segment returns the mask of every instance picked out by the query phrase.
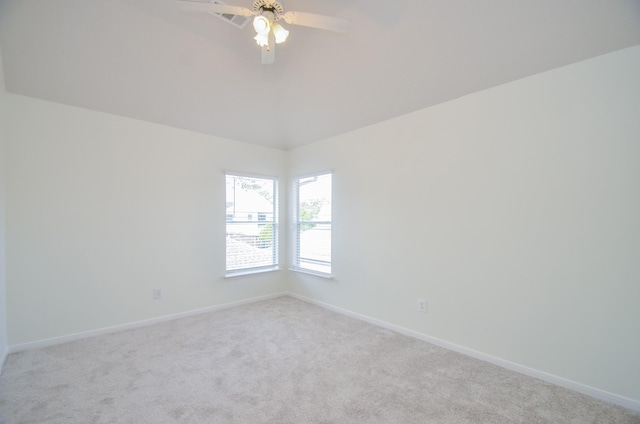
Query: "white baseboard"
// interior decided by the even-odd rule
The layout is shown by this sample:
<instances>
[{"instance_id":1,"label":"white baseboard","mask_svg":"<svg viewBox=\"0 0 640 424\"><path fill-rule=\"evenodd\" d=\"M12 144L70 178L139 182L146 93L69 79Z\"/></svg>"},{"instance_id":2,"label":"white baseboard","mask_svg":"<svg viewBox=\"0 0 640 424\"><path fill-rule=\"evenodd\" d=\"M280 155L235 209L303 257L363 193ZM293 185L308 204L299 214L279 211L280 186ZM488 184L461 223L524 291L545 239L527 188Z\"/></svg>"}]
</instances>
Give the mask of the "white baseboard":
<instances>
[{"instance_id":1,"label":"white baseboard","mask_svg":"<svg viewBox=\"0 0 640 424\"><path fill-rule=\"evenodd\" d=\"M52 338L10 346L8 353L13 353L27 350L43 348L69 342L96 336L108 334L138 328L182 318L201 314L209 312L222 310L242 305L275 298L287 295L287 293L281 292L277 293L246 299L208 307L144 320L108 327Z\"/></svg>"},{"instance_id":2,"label":"white baseboard","mask_svg":"<svg viewBox=\"0 0 640 424\"><path fill-rule=\"evenodd\" d=\"M289 292L288 295L292 297L324 308L351 317L415 338L422 340L447 349L535 378L581 393L600 400L626 408L636 412L640 413L640 401L618 395L570 380L512 362L499 358L462 346L380 320L344 309L310 298L294 293Z\"/></svg>"},{"instance_id":3,"label":"white baseboard","mask_svg":"<svg viewBox=\"0 0 640 424\"><path fill-rule=\"evenodd\" d=\"M16 345L10 346L8 350L0 355L0 373L9 353L42 348L101 335L138 328L177 319L230 308L288 295L289 296L362 321L440 346L447 349L526 375L581 393L603 401L618 405L636 412L640 413L640 401L628 398L544 372L496 357L462 346L358 313L357 313L291 292L281 292L272 294L246 299L208 307L110 327Z\"/></svg>"}]
</instances>

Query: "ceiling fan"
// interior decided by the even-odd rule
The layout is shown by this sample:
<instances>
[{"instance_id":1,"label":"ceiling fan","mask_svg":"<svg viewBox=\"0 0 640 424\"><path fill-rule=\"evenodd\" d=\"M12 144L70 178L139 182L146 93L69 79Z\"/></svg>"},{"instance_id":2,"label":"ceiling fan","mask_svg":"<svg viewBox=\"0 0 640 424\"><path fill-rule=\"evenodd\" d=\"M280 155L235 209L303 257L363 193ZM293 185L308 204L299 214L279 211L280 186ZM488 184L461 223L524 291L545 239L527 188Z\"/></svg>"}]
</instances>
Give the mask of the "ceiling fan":
<instances>
[{"instance_id":1,"label":"ceiling fan","mask_svg":"<svg viewBox=\"0 0 640 424\"><path fill-rule=\"evenodd\" d=\"M262 49L262 64L274 64L275 56L275 44L279 44L285 41L290 33L278 21L283 21L289 24L309 27L340 32L347 32L350 26L350 20L343 18L326 16L309 13L289 11L285 13L281 4L276 0L255 0L251 9L244 7L223 4L214 0L207 2L183 0L176 0L179 6L184 10L209 13L216 15L235 15L248 17L253 16L253 26L256 32L255 41Z\"/></svg>"}]
</instances>

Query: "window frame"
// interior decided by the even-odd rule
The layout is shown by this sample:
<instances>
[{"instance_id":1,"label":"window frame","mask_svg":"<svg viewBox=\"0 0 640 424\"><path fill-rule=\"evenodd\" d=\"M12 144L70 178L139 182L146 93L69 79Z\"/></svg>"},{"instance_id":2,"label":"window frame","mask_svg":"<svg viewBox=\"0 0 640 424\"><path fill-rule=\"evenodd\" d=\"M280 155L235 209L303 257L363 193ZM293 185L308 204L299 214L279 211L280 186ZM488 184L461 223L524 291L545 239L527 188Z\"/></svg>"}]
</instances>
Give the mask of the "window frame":
<instances>
[{"instance_id":1,"label":"window frame","mask_svg":"<svg viewBox=\"0 0 640 424\"><path fill-rule=\"evenodd\" d=\"M279 210L280 198L280 182L279 178L274 176L260 175L234 171L224 171L225 183L225 200L229 194L227 192L228 188L227 183L228 177L242 178L271 181L273 190L273 221L252 219L257 215L257 211L248 214L246 220L229 220L229 214L225 213L225 278L269 272L280 270L280 215ZM248 266L240 268L229 269L228 258L229 260L229 251L228 236L229 224L240 224L264 226L271 225L273 233L272 237L272 263L268 265Z\"/></svg>"},{"instance_id":2,"label":"window frame","mask_svg":"<svg viewBox=\"0 0 640 424\"><path fill-rule=\"evenodd\" d=\"M291 257L291 265L289 269L295 272L312 275L318 277L329 279L333 279L333 239L332 235L333 229L333 171L323 171L314 173L301 175L293 177L291 181L291 209L291 235L290 239ZM329 221L310 220L300 221L300 181L310 178L328 176L331 178L330 195L331 215ZM300 229L304 224L328 225L329 237L330 241L329 246L329 260L327 264L330 272L325 272L301 266L300 249Z\"/></svg>"}]
</instances>

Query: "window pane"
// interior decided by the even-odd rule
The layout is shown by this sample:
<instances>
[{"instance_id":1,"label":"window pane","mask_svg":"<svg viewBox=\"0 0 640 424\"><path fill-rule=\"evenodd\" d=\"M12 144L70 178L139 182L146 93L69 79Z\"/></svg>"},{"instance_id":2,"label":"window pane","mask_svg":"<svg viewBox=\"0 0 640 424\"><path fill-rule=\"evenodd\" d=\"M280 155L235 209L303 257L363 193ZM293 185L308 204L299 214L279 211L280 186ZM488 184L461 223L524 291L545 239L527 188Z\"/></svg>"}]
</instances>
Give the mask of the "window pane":
<instances>
[{"instance_id":1,"label":"window pane","mask_svg":"<svg viewBox=\"0 0 640 424\"><path fill-rule=\"evenodd\" d=\"M308 224L300 224L301 230L299 234L298 267L306 269L329 274L331 271L331 224L317 224L312 228L305 228Z\"/></svg>"},{"instance_id":2,"label":"window pane","mask_svg":"<svg viewBox=\"0 0 640 424\"><path fill-rule=\"evenodd\" d=\"M229 271L276 266L278 262L277 253L277 180L256 178L233 175L226 175L226 269Z\"/></svg>"},{"instance_id":3,"label":"window pane","mask_svg":"<svg viewBox=\"0 0 640 424\"><path fill-rule=\"evenodd\" d=\"M312 177L297 179L297 209L296 244L294 263L299 268L327 274L331 273L331 191L332 179L331 173Z\"/></svg>"}]
</instances>

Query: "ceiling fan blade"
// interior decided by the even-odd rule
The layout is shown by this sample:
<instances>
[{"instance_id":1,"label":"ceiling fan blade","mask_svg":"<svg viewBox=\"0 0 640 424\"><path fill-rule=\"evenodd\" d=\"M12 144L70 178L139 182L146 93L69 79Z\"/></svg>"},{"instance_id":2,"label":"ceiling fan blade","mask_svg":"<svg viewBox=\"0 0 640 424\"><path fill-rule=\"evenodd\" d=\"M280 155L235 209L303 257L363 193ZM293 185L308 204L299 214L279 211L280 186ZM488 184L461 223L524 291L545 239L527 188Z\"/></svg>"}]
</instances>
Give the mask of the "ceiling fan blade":
<instances>
[{"instance_id":1,"label":"ceiling fan blade","mask_svg":"<svg viewBox=\"0 0 640 424\"><path fill-rule=\"evenodd\" d=\"M298 12L293 12L284 13L284 20L290 24L310 27L341 32L347 32L351 24L350 20L343 18L326 16L308 13Z\"/></svg>"},{"instance_id":2,"label":"ceiling fan blade","mask_svg":"<svg viewBox=\"0 0 640 424\"><path fill-rule=\"evenodd\" d=\"M176 0L176 2L181 9L188 11L206 12L212 14L228 14L244 16L253 16L253 11L247 8L222 4L182 0Z\"/></svg>"},{"instance_id":3,"label":"ceiling fan blade","mask_svg":"<svg viewBox=\"0 0 640 424\"><path fill-rule=\"evenodd\" d=\"M270 45L262 47L262 65L269 64L273 64L275 60L275 41L274 36L271 31L268 38Z\"/></svg>"}]
</instances>

